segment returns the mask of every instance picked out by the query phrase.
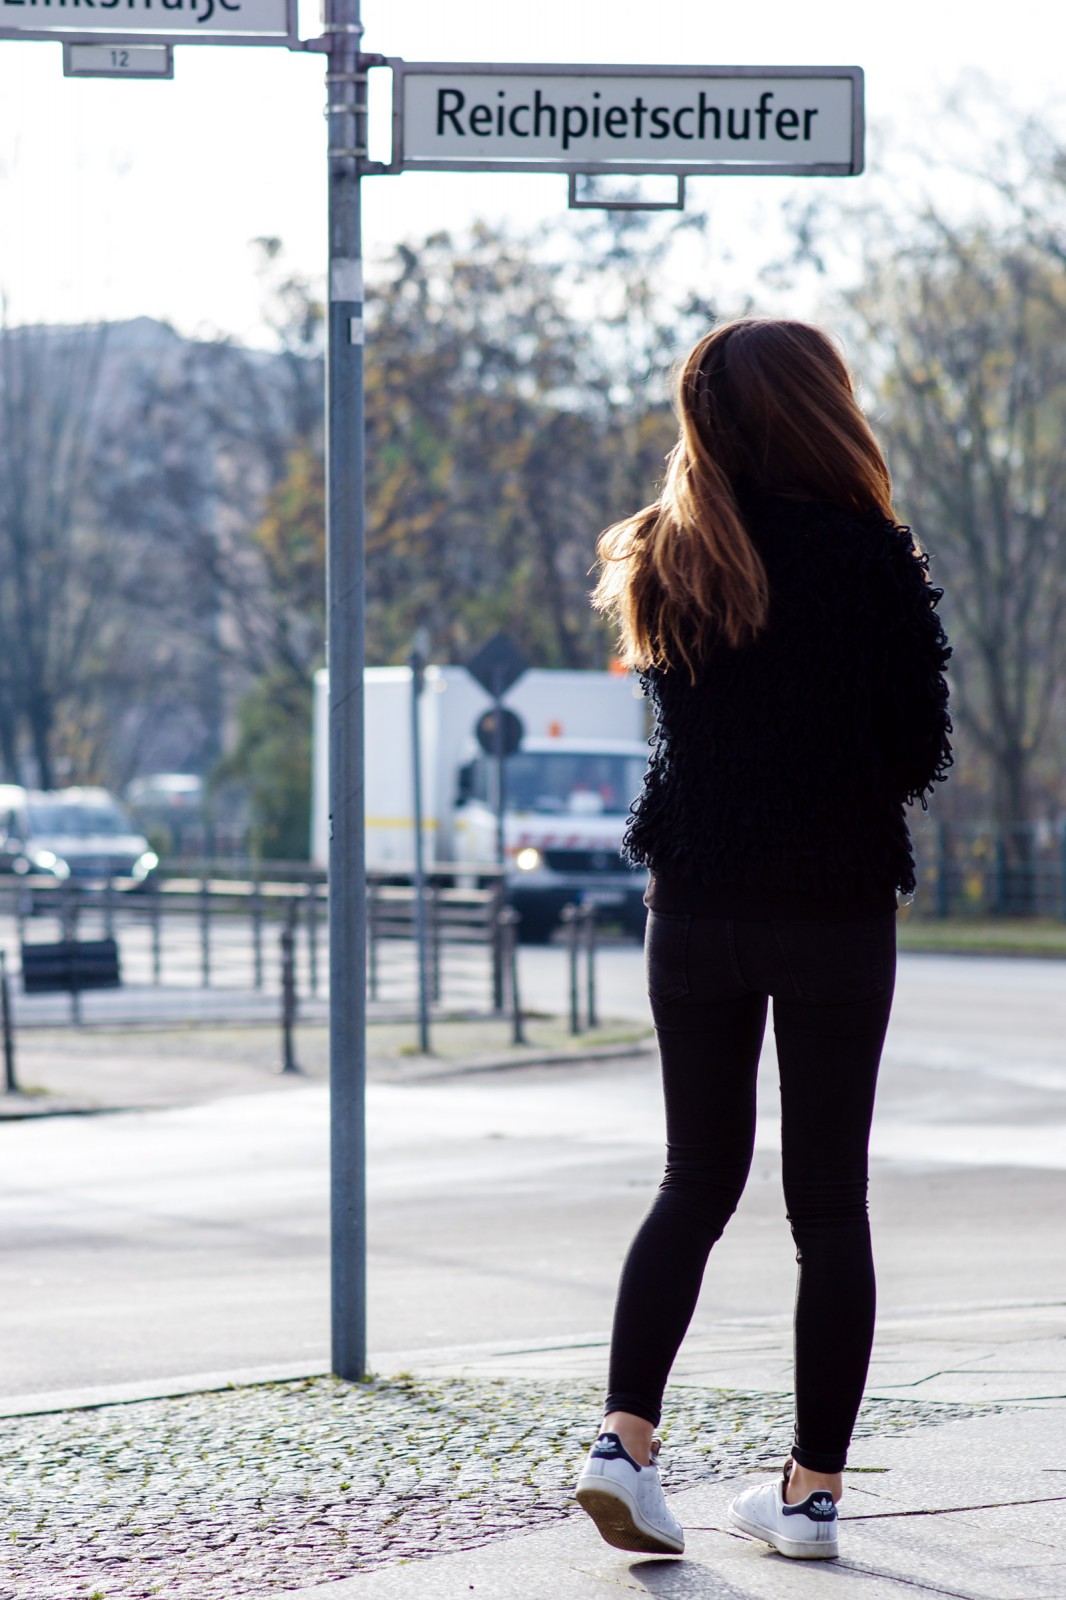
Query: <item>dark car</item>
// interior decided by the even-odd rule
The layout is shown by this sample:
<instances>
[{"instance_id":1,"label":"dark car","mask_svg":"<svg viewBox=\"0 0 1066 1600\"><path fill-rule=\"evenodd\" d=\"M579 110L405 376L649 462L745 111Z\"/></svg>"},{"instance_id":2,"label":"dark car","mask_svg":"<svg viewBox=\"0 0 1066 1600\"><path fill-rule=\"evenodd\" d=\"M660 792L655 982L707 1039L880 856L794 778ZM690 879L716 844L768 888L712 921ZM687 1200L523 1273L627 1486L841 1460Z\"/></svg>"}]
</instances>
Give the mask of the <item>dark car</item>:
<instances>
[{"instance_id":1,"label":"dark car","mask_svg":"<svg viewBox=\"0 0 1066 1600\"><path fill-rule=\"evenodd\" d=\"M74 787L50 791L4 789L4 809L0 817L0 872L98 886L117 879L119 887L133 889L146 887L159 864L144 835L138 833L122 807L108 791L100 788Z\"/></svg>"}]
</instances>

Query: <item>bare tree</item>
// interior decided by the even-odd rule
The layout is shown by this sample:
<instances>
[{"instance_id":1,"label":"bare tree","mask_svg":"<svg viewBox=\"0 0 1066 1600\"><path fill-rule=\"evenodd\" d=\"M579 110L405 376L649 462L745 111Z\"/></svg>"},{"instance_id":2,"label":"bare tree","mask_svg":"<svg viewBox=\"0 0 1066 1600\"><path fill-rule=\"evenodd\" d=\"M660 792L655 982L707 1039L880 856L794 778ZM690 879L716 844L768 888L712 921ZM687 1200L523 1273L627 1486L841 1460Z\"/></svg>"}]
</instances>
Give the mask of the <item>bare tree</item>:
<instances>
[{"instance_id":1,"label":"bare tree","mask_svg":"<svg viewBox=\"0 0 1066 1600\"><path fill-rule=\"evenodd\" d=\"M1058 751L1066 676L1066 288L1060 274L1040 251L981 228L957 229L927 214L922 239L876 268L849 298L879 371L877 423L892 461L901 503L936 556L936 569L949 592L945 610L957 643L952 669L955 718L991 765L995 818L1004 829L1030 820L1039 803L1037 773Z\"/></svg>"},{"instance_id":2,"label":"bare tree","mask_svg":"<svg viewBox=\"0 0 1066 1600\"><path fill-rule=\"evenodd\" d=\"M50 787L54 781L56 722L81 689L114 588L109 548L92 521L90 480L94 418L105 338L104 328L66 329L9 326L5 313L0 322L0 621L5 645L0 670L0 745L7 770L18 781L31 769L37 782Z\"/></svg>"}]
</instances>

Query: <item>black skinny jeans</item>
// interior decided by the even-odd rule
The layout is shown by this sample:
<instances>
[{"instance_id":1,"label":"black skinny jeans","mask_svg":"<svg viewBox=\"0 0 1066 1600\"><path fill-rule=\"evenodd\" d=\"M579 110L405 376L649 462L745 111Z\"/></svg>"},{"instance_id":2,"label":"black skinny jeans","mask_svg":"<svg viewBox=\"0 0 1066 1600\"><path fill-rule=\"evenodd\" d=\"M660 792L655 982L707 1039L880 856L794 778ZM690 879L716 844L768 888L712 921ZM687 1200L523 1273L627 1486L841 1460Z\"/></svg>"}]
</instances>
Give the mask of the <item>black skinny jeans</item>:
<instances>
[{"instance_id":1,"label":"black skinny jeans","mask_svg":"<svg viewBox=\"0 0 1066 1600\"><path fill-rule=\"evenodd\" d=\"M838 921L728 920L711 916L650 913L646 945L647 976L661 1057L666 1109L667 1163L661 1187L631 1246L623 1267L614 1320L606 1411L622 1410L658 1423L667 1377L694 1311L709 1253L736 1207L749 1173L755 1138L756 1077L768 1006L772 996L781 1090L783 1186L799 1267L795 1314L795 1461L817 1472L842 1470L865 1383L874 1329L875 1285L867 1209L868 1142L879 1062L892 1002L895 971L895 921L893 913Z\"/></svg>"}]
</instances>

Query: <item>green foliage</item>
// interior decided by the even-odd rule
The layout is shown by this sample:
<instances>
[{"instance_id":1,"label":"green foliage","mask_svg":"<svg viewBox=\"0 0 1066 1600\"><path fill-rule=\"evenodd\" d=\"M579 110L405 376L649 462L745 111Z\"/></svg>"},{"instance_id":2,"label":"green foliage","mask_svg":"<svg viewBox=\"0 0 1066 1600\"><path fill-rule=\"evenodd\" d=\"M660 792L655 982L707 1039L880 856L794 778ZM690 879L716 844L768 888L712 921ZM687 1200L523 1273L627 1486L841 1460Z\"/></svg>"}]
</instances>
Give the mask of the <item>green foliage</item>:
<instances>
[{"instance_id":1,"label":"green foliage","mask_svg":"<svg viewBox=\"0 0 1066 1600\"><path fill-rule=\"evenodd\" d=\"M310 681L299 683L278 673L260 680L243 698L238 709L238 739L234 750L218 764L212 776L213 788L237 777L247 788L250 811L250 850L254 857L279 860L306 860L309 852L310 817L312 692Z\"/></svg>"}]
</instances>

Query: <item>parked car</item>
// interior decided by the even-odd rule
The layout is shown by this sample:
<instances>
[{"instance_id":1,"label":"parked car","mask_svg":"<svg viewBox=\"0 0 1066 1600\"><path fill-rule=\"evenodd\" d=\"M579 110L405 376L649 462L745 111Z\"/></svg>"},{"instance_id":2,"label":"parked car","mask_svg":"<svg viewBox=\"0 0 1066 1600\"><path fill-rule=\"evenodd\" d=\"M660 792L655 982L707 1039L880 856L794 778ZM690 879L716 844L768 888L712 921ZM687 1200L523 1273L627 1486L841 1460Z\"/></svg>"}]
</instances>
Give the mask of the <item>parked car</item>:
<instances>
[{"instance_id":1,"label":"parked car","mask_svg":"<svg viewBox=\"0 0 1066 1600\"><path fill-rule=\"evenodd\" d=\"M208 853L203 779L199 775L178 772L149 774L133 779L124 790L123 798L136 825L154 840L170 856L204 855Z\"/></svg>"},{"instance_id":2,"label":"parked car","mask_svg":"<svg viewBox=\"0 0 1066 1600\"><path fill-rule=\"evenodd\" d=\"M5 785L0 792L0 872L98 886L115 879L121 888L144 889L158 868L158 858L143 835L138 833L123 808L105 788L79 787L49 791L20 790Z\"/></svg>"}]
</instances>

